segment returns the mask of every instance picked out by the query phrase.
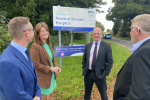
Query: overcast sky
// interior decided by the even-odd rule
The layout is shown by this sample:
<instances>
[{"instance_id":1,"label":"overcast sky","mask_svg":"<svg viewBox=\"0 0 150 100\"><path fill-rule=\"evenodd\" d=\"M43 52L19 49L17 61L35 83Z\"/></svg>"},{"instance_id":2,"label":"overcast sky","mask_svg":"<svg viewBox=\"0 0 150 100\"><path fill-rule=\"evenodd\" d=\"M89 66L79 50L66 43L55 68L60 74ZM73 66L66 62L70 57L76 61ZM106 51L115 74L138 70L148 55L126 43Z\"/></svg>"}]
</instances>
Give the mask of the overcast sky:
<instances>
[{"instance_id":1,"label":"overcast sky","mask_svg":"<svg viewBox=\"0 0 150 100\"><path fill-rule=\"evenodd\" d=\"M107 3L107 5L103 5L102 8L99 9L104 11L104 13L96 14L96 19L97 21L102 23L104 25L105 29L105 32L107 29L111 29L112 31L113 23L112 21L107 21L106 18L106 14L108 14L107 10L108 10L109 7L114 7L114 4L110 2L112 2L112 0L106 0L102 0L105 2L106 1Z\"/></svg>"}]
</instances>

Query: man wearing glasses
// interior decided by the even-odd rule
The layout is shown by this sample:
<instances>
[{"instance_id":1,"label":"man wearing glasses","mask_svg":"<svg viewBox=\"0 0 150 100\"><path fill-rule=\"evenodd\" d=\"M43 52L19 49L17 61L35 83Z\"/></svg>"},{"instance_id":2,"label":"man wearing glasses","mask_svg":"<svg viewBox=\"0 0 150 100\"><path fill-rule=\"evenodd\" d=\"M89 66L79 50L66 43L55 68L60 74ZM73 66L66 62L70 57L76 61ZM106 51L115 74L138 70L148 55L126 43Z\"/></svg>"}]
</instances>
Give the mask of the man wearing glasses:
<instances>
[{"instance_id":1,"label":"man wearing glasses","mask_svg":"<svg viewBox=\"0 0 150 100\"><path fill-rule=\"evenodd\" d=\"M32 38L34 34L35 29L34 31L32 24L29 22L29 18L25 17L16 17L12 19L11 19L8 24L8 29L13 40L3 52L0 56L0 100L40 100L41 95L41 91L37 82L37 78L35 70L34 65L30 57L30 55L28 51L27 52L27 47L30 42L32 42Z\"/></svg>"},{"instance_id":2,"label":"man wearing glasses","mask_svg":"<svg viewBox=\"0 0 150 100\"><path fill-rule=\"evenodd\" d=\"M132 21L131 20L132 24L129 30L130 30L131 41L135 43L133 46L133 48L131 51L131 55L124 64L117 76L117 78L114 90L113 100L150 100L150 14L143 14L136 16Z\"/></svg>"},{"instance_id":3,"label":"man wearing glasses","mask_svg":"<svg viewBox=\"0 0 150 100\"><path fill-rule=\"evenodd\" d=\"M84 76L84 80L85 90L84 100L90 100L92 88L93 86L94 81L95 83L98 88L99 92L101 96L101 100L108 100L107 93L106 94L107 89L106 80L106 76L108 76L110 72L112 65L113 61L112 56L112 52L110 44L107 43L101 40L102 34L101 28L97 27L93 29L92 38L93 36L94 41L85 45L85 49L84 51L82 65L83 71L82 75Z\"/></svg>"}]
</instances>

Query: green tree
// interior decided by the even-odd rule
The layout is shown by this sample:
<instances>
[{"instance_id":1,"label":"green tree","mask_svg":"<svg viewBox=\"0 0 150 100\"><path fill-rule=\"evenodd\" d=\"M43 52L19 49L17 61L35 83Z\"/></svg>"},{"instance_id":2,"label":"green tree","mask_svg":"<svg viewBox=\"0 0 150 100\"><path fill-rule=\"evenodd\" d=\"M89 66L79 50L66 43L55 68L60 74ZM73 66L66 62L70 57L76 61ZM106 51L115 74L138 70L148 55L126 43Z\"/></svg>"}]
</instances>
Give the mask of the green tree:
<instances>
[{"instance_id":1,"label":"green tree","mask_svg":"<svg viewBox=\"0 0 150 100\"><path fill-rule=\"evenodd\" d=\"M101 22L96 21L96 27L100 27L102 29L102 33L105 29L105 28L103 24L101 24Z\"/></svg>"},{"instance_id":2,"label":"green tree","mask_svg":"<svg viewBox=\"0 0 150 100\"><path fill-rule=\"evenodd\" d=\"M150 3L150 0L113 0L111 1L115 3L115 6L114 7L109 9L108 12L110 12L106 15L106 19L109 20L113 21L115 26L112 28L114 28L113 30L116 35L116 31L117 33L118 31L117 35L119 33L120 36L124 37L129 36L126 34L130 32L127 31L131 24L131 20L136 16L140 14L149 13L150 13L150 5L149 7ZM116 28L118 27L118 26L119 24L119 28ZM117 30L119 29L119 31ZM120 24L121 23L123 24Z\"/></svg>"},{"instance_id":3,"label":"green tree","mask_svg":"<svg viewBox=\"0 0 150 100\"><path fill-rule=\"evenodd\" d=\"M20 16L24 16L29 17L32 24L35 27L36 24L42 21L43 22L47 23L48 27L49 25L50 34L54 36L58 35L58 31L53 31L53 11L52 7L55 6L59 6L57 5L69 7L87 8L91 7L92 8L100 8L100 5L106 4L101 0L97 1L98 0L0 0L0 11L6 11L7 13L7 18L12 19L13 17ZM66 33L68 37L70 33L71 32L66 31L61 31L62 35L66 36ZM74 39L83 37L85 35L81 34L77 34ZM97 12L101 12L101 11L97 9ZM29 44L29 48L31 45L32 44ZM4 27L3 28L4 30Z\"/></svg>"},{"instance_id":4,"label":"green tree","mask_svg":"<svg viewBox=\"0 0 150 100\"><path fill-rule=\"evenodd\" d=\"M7 12L3 11L1 11L0 14L0 55L2 53L4 49L8 46L8 42L9 44L11 40L12 40L9 33L7 26L8 21L10 21L6 18L7 16Z\"/></svg>"},{"instance_id":5,"label":"green tree","mask_svg":"<svg viewBox=\"0 0 150 100\"><path fill-rule=\"evenodd\" d=\"M8 13L8 18L10 18L10 19L17 16L26 16L30 18L32 23L34 27L37 23L42 21L47 23L49 27L50 31L50 32L52 35L56 35L57 34L56 31L53 31L53 11L52 6L57 6L57 5L69 7L74 7L87 8L91 7L92 8L100 8L100 5L105 4L102 0L98 0L100 1L98 2L95 0L0 0L0 6L1 6L0 10L7 11ZM65 33L69 33L67 32L62 32ZM98 5L95 5L96 4Z\"/></svg>"},{"instance_id":6,"label":"green tree","mask_svg":"<svg viewBox=\"0 0 150 100\"><path fill-rule=\"evenodd\" d=\"M120 27L119 27L121 23L120 21L116 20L115 22L114 20L114 25L112 30L114 35L116 35L118 32Z\"/></svg>"},{"instance_id":7,"label":"green tree","mask_svg":"<svg viewBox=\"0 0 150 100\"><path fill-rule=\"evenodd\" d=\"M107 29L106 32L111 32L111 30L109 29Z\"/></svg>"}]
</instances>

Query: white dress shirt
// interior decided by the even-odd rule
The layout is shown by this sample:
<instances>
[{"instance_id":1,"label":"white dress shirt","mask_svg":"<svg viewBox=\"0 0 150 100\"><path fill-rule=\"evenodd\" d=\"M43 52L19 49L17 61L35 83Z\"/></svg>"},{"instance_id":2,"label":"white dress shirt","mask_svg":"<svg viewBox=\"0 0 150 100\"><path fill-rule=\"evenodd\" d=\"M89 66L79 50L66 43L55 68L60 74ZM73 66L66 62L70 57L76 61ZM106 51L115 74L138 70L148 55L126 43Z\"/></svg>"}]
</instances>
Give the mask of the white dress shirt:
<instances>
[{"instance_id":1,"label":"white dress shirt","mask_svg":"<svg viewBox=\"0 0 150 100\"><path fill-rule=\"evenodd\" d=\"M96 42L94 41L91 47L89 59L89 69L92 70L91 66L92 64L93 56L95 45ZM101 40L97 42L97 49L96 56L97 58L98 51L100 47Z\"/></svg>"}]
</instances>

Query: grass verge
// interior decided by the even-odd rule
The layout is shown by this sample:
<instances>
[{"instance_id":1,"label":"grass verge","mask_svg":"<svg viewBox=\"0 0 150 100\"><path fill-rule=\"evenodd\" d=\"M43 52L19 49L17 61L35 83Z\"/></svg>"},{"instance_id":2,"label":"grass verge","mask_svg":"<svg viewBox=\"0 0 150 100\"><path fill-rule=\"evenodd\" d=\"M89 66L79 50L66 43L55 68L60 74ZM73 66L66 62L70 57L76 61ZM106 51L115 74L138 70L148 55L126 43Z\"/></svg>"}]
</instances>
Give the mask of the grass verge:
<instances>
[{"instance_id":1,"label":"grass verge","mask_svg":"<svg viewBox=\"0 0 150 100\"><path fill-rule=\"evenodd\" d=\"M109 86L112 86L111 81L112 83L112 81L117 75L120 69L124 63L130 55L130 53L131 55L130 50L126 49L126 48L115 43L109 41L103 40L104 41L110 44L112 49L113 62L113 66L109 75L108 77L107 75L107 82ZM109 83L110 81L110 85Z\"/></svg>"},{"instance_id":2,"label":"grass verge","mask_svg":"<svg viewBox=\"0 0 150 100\"><path fill-rule=\"evenodd\" d=\"M76 56L72 57L62 57L62 72L58 75L57 82L57 86L55 90L55 97L54 95L55 100L80 100L80 96L82 95L82 92L84 88L84 82L82 74L82 56ZM115 43L114 43L104 40L106 42L110 43L112 49L113 61L113 66L109 76L107 76L107 83L111 88L112 86L112 81L116 76L118 72L122 66L123 64L130 55L130 50L126 49L126 48L119 45ZM85 39L82 40L74 40L74 43L83 44L87 43ZM59 58L56 58L58 64L59 66ZM91 41L93 41L92 37L91 36Z\"/></svg>"}]
</instances>

